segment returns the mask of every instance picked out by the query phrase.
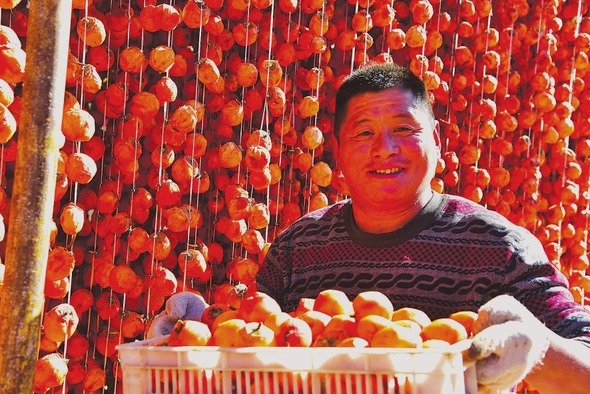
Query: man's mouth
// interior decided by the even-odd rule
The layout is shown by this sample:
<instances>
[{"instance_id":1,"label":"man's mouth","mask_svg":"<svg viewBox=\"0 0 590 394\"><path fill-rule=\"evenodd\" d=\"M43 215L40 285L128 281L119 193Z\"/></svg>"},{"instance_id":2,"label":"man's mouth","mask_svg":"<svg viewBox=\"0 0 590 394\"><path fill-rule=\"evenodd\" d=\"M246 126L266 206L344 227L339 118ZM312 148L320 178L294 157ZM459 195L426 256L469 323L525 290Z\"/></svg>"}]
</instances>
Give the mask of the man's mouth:
<instances>
[{"instance_id":1,"label":"man's mouth","mask_svg":"<svg viewBox=\"0 0 590 394\"><path fill-rule=\"evenodd\" d=\"M390 168L388 169L379 169L374 171L375 173L380 174L391 174L400 172L402 170L399 168Z\"/></svg>"}]
</instances>

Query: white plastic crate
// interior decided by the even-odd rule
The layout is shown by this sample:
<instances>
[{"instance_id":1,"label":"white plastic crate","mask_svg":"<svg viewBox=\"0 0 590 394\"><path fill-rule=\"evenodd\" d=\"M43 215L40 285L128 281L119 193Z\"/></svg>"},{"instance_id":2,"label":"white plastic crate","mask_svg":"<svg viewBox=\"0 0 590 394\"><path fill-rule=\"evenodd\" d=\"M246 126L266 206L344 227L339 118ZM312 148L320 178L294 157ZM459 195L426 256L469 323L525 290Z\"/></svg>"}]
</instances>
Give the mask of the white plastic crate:
<instances>
[{"instance_id":1,"label":"white plastic crate","mask_svg":"<svg viewBox=\"0 0 590 394\"><path fill-rule=\"evenodd\" d=\"M461 353L468 345L467 341L455 345L446 351L435 349L345 348L323 347L311 348L275 347L222 348L213 346L193 347L174 347L158 346L166 340L166 336L117 346L123 374L123 394L177 394L181 393L198 394L220 393L227 394L382 394L454 394L477 393L477 386L472 368L466 368L463 363Z\"/></svg>"}]
</instances>

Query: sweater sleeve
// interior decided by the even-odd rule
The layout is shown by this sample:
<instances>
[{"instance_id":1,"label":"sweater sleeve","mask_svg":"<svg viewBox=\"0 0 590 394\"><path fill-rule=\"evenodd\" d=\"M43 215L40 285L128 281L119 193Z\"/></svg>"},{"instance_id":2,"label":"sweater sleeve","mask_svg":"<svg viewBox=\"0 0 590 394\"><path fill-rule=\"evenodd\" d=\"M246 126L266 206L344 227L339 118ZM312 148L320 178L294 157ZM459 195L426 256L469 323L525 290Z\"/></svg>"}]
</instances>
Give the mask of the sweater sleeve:
<instances>
[{"instance_id":1,"label":"sweater sleeve","mask_svg":"<svg viewBox=\"0 0 590 394\"><path fill-rule=\"evenodd\" d=\"M262 264L257 274L256 283L257 290L265 293L273 297L279 304L283 310L286 310L285 299L285 289L288 288L290 275L285 266L284 258L285 254L282 251L288 242L288 235L284 232L277 237L272 243Z\"/></svg>"},{"instance_id":2,"label":"sweater sleeve","mask_svg":"<svg viewBox=\"0 0 590 394\"><path fill-rule=\"evenodd\" d=\"M551 330L566 338L575 338L590 346L590 312L583 306L575 302L566 277L549 261L539 240L528 232L510 257L506 274L507 292L512 294L518 299Z\"/></svg>"}]
</instances>

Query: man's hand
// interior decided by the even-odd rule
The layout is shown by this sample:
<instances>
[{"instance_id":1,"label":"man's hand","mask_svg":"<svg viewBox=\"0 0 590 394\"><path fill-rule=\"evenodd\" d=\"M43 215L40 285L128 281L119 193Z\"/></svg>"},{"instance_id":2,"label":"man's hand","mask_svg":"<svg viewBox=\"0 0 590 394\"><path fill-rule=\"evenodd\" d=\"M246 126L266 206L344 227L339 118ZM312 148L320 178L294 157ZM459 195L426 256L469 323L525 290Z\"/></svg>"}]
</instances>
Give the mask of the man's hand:
<instances>
[{"instance_id":1,"label":"man's hand","mask_svg":"<svg viewBox=\"0 0 590 394\"><path fill-rule=\"evenodd\" d=\"M185 291L174 294L167 299L164 310L154 318L146 334L147 339L158 336L171 334L170 333L177 320L195 320L200 321L203 312L209 305L202 296L194 293Z\"/></svg>"},{"instance_id":2,"label":"man's hand","mask_svg":"<svg viewBox=\"0 0 590 394\"><path fill-rule=\"evenodd\" d=\"M484 304L478 311L478 317L473 328L474 335L471 346L464 354L466 361L476 361L477 378L480 392L485 393L511 388L521 381L542 359L549 345L549 330L525 307L512 296L501 295Z\"/></svg>"}]
</instances>

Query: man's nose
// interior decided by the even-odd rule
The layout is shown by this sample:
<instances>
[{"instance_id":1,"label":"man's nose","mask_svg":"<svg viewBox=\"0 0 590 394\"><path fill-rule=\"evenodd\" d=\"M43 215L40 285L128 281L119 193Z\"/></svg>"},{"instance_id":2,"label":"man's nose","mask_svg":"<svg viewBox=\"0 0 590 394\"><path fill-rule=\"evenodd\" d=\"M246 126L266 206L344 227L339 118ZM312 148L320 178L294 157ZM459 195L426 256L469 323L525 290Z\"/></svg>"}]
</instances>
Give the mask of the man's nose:
<instances>
[{"instance_id":1,"label":"man's nose","mask_svg":"<svg viewBox=\"0 0 590 394\"><path fill-rule=\"evenodd\" d=\"M398 154L400 150L399 142L397 137L390 132L386 131L380 133L375 137L372 149L373 155L381 157L385 157L394 154Z\"/></svg>"}]
</instances>

